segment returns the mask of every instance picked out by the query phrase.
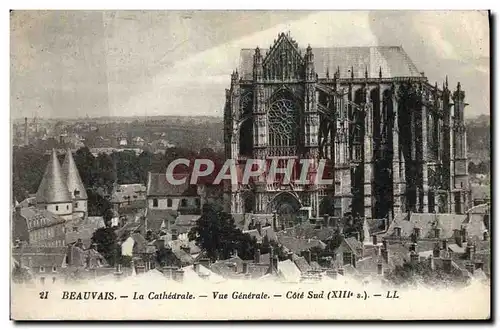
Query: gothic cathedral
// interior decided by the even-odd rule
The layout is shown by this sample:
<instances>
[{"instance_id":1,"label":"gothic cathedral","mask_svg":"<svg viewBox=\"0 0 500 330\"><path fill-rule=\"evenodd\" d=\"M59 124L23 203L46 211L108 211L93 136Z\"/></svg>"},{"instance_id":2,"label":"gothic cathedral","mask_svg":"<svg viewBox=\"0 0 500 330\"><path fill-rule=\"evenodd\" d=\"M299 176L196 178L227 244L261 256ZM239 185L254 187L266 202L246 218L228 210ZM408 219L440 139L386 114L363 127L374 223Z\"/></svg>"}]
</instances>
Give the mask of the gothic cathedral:
<instances>
[{"instance_id":1,"label":"gothic cathedral","mask_svg":"<svg viewBox=\"0 0 500 330\"><path fill-rule=\"evenodd\" d=\"M452 93L446 80L441 87L429 83L423 72L419 72L402 47L385 47L301 48L289 35L281 33L269 49L241 49L240 66L231 76L231 87L227 89L224 114L226 158L235 160L239 166L244 166L247 159L306 159L325 160L334 184L283 184L278 181L270 183L255 182L225 186L226 209L232 213L298 214L304 212L310 217L322 217L326 211L331 216L341 216L347 213L366 218L391 219L398 213L409 211L427 213L464 213L470 202L464 118L465 94L459 83Z\"/></svg>"}]
</instances>

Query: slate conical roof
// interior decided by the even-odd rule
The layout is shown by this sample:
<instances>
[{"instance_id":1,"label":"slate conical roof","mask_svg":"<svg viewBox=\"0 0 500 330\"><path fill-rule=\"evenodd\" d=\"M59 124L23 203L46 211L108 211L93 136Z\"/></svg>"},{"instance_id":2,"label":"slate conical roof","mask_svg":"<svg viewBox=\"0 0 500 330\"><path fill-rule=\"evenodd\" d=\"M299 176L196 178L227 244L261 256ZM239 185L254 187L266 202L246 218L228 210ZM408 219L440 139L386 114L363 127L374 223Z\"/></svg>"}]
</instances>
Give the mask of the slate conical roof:
<instances>
[{"instance_id":1,"label":"slate conical roof","mask_svg":"<svg viewBox=\"0 0 500 330\"><path fill-rule=\"evenodd\" d=\"M84 200L88 199L85 188L82 181L75 163L70 149L67 149L66 156L63 164L62 169L67 186L71 197L78 200ZM79 194L76 198L74 194L75 190L79 190Z\"/></svg>"},{"instance_id":2,"label":"slate conical roof","mask_svg":"<svg viewBox=\"0 0 500 330\"><path fill-rule=\"evenodd\" d=\"M59 163L55 149L53 149L52 154L47 166L43 177L39 186L38 190L36 194L36 199L38 203L54 203L71 202L71 197L69 193L61 167L60 163Z\"/></svg>"}]
</instances>

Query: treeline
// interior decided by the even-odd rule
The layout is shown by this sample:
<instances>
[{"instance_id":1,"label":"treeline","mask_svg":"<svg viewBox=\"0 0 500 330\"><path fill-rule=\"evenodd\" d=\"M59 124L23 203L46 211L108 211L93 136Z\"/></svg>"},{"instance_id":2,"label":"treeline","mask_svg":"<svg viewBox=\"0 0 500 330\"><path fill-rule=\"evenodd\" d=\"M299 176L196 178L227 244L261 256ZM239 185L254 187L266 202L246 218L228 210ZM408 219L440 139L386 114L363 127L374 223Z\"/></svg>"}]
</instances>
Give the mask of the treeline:
<instances>
[{"instance_id":1,"label":"treeline","mask_svg":"<svg viewBox=\"0 0 500 330\"><path fill-rule=\"evenodd\" d=\"M73 156L83 182L87 190L110 193L115 182L119 184L140 183L146 184L148 172L160 173L165 171L168 165L175 159L181 158L192 159L205 157L216 160L222 160L224 156L210 149L203 149L198 153L182 148L170 148L164 153L155 154L145 151L138 155L131 151L115 152L111 154L100 153L95 157L86 146L76 151ZM14 147L13 152L13 198L19 202L36 192L41 181L50 156L37 149L26 147ZM65 155L60 155L61 165Z\"/></svg>"}]
</instances>

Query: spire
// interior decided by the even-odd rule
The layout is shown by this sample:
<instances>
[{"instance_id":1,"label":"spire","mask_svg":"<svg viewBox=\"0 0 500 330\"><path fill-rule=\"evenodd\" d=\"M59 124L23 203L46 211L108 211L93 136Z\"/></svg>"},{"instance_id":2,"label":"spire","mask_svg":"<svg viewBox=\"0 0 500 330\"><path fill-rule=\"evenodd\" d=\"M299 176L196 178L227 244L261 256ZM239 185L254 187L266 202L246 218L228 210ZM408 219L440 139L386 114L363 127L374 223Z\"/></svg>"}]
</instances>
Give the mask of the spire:
<instances>
[{"instance_id":1,"label":"spire","mask_svg":"<svg viewBox=\"0 0 500 330\"><path fill-rule=\"evenodd\" d=\"M66 183L68 187L68 191L73 199L80 200L84 200L88 199L85 188L83 184L77 168L75 163L70 149L68 147L65 159L63 164L62 169ZM75 196L75 191L79 192Z\"/></svg>"},{"instance_id":2,"label":"spire","mask_svg":"<svg viewBox=\"0 0 500 330\"><path fill-rule=\"evenodd\" d=\"M351 78L354 78L354 70L352 65L351 68Z\"/></svg>"},{"instance_id":3,"label":"spire","mask_svg":"<svg viewBox=\"0 0 500 330\"><path fill-rule=\"evenodd\" d=\"M60 164L58 160L56 151L53 148L52 154L47 166L43 177L36 194L36 199L38 203L64 203L71 202L71 197L68 191Z\"/></svg>"},{"instance_id":4,"label":"spire","mask_svg":"<svg viewBox=\"0 0 500 330\"><path fill-rule=\"evenodd\" d=\"M365 78L368 78L368 75L367 66L365 66Z\"/></svg>"},{"instance_id":5,"label":"spire","mask_svg":"<svg viewBox=\"0 0 500 330\"><path fill-rule=\"evenodd\" d=\"M382 69L380 65L379 70L379 78L382 78Z\"/></svg>"},{"instance_id":6,"label":"spire","mask_svg":"<svg viewBox=\"0 0 500 330\"><path fill-rule=\"evenodd\" d=\"M329 79L330 75L329 74L329 69L327 66L326 75L326 79Z\"/></svg>"},{"instance_id":7,"label":"spire","mask_svg":"<svg viewBox=\"0 0 500 330\"><path fill-rule=\"evenodd\" d=\"M448 88L448 76L446 75L445 82L445 86L447 90Z\"/></svg>"}]
</instances>

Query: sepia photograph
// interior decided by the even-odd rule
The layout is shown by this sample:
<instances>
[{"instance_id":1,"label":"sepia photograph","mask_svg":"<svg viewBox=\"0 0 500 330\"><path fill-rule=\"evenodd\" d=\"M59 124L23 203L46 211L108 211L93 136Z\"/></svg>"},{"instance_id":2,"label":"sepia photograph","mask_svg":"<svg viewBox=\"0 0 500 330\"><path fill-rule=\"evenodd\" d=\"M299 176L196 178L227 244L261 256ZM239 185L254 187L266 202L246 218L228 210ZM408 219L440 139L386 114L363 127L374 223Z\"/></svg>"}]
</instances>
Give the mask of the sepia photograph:
<instances>
[{"instance_id":1,"label":"sepia photograph","mask_svg":"<svg viewBox=\"0 0 500 330\"><path fill-rule=\"evenodd\" d=\"M491 320L492 242L490 75L490 15L489 11L435 11L157 10L11 10L10 15L10 320L373 320Z\"/></svg>"}]
</instances>

